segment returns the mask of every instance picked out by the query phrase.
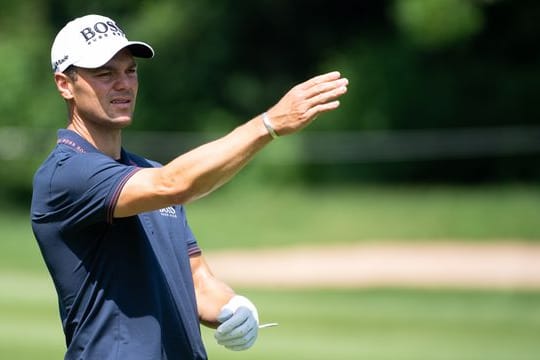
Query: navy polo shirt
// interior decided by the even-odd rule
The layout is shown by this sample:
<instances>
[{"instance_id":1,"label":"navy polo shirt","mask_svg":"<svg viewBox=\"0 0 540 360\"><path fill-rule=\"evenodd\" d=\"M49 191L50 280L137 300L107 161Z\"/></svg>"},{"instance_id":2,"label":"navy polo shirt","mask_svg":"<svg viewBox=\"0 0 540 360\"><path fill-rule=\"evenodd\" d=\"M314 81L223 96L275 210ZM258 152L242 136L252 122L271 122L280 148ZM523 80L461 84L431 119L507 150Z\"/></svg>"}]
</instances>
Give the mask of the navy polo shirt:
<instances>
[{"instance_id":1,"label":"navy polo shirt","mask_svg":"<svg viewBox=\"0 0 540 360\"><path fill-rule=\"evenodd\" d=\"M122 150L121 159L117 161L102 153L77 134L69 130L59 130L57 146L37 171L34 179L31 212L32 228L57 291L61 318L67 345L66 359L126 360L175 359L207 359L201 337L189 256L201 252L187 223L183 206L174 206L125 218L113 218L113 212L123 186L130 177L142 168L160 165Z\"/></svg>"}]
</instances>

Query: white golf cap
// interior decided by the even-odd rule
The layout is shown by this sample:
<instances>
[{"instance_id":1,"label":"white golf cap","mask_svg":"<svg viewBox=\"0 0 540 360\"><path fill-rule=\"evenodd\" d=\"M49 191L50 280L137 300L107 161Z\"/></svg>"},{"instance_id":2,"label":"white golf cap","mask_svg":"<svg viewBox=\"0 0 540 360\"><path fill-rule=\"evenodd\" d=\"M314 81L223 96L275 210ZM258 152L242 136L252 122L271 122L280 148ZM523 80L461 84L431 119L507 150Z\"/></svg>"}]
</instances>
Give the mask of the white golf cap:
<instances>
[{"instance_id":1,"label":"white golf cap","mask_svg":"<svg viewBox=\"0 0 540 360\"><path fill-rule=\"evenodd\" d=\"M125 48L129 48L133 56L145 58L152 58L154 54L153 48L144 42L134 41L128 41L126 35L116 23L110 18L98 15L88 15L74 19L67 24L58 32L51 49L51 58L52 68L54 72L62 72L72 65L84 68L96 68L101 66L108 62L116 53Z\"/></svg>"}]
</instances>

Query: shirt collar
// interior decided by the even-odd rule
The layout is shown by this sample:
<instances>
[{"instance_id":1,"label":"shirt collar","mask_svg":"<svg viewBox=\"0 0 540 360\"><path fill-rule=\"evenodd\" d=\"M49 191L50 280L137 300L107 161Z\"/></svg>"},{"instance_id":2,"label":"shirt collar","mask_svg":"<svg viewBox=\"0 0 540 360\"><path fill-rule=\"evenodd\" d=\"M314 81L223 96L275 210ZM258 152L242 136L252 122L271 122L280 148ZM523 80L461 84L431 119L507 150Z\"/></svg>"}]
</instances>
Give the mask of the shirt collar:
<instances>
[{"instance_id":1,"label":"shirt collar","mask_svg":"<svg viewBox=\"0 0 540 360\"><path fill-rule=\"evenodd\" d=\"M57 144L61 144L69 147L80 153L94 153L101 152L81 136L75 132L71 130L67 129L59 129L57 135Z\"/></svg>"},{"instance_id":2,"label":"shirt collar","mask_svg":"<svg viewBox=\"0 0 540 360\"><path fill-rule=\"evenodd\" d=\"M80 153L103 153L91 144L81 136L77 133L71 130L67 129L58 129L57 144L61 144L67 146ZM136 165L135 161L132 160L127 152L121 147L121 159L114 159L121 163L128 165Z\"/></svg>"}]
</instances>

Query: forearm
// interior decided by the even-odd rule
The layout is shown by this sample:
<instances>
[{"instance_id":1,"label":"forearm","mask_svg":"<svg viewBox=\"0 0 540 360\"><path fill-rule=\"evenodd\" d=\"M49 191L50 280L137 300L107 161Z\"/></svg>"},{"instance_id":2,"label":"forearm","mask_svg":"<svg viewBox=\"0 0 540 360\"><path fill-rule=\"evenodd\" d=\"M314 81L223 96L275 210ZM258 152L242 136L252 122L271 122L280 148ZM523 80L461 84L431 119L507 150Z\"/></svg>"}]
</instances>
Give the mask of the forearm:
<instances>
[{"instance_id":1,"label":"forearm","mask_svg":"<svg viewBox=\"0 0 540 360\"><path fill-rule=\"evenodd\" d=\"M184 204L197 199L211 192L228 181L250 161L271 139L259 116L238 127L224 137L198 147L176 158L162 168L150 168L142 169L133 175L126 183L123 188L116 205L114 215L116 217L125 217L148 211L154 210L177 204Z\"/></svg>"},{"instance_id":2,"label":"forearm","mask_svg":"<svg viewBox=\"0 0 540 360\"><path fill-rule=\"evenodd\" d=\"M194 285L200 322L204 325L213 328L217 328L220 323L217 319L222 307L236 294L227 284L214 277L203 257L199 255L190 258L193 276Z\"/></svg>"},{"instance_id":3,"label":"forearm","mask_svg":"<svg viewBox=\"0 0 540 360\"><path fill-rule=\"evenodd\" d=\"M173 202L178 204L185 203L195 200L211 192L228 181L250 161L271 139L262 122L260 115L237 128L222 138L203 145L175 159L162 168L160 178L161 186L166 188L168 193L174 197Z\"/></svg>"}]
</instances>

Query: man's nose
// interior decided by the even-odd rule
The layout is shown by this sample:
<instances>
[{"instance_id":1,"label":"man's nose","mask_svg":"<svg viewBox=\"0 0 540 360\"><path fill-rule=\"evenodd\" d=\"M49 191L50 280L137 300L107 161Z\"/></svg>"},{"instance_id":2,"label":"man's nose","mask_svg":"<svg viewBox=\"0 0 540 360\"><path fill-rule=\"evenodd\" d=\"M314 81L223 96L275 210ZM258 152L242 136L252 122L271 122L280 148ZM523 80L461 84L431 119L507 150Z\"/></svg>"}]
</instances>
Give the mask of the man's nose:
<instances>
[{"instance_id":1,"label":"man's nose","mask_svg":"<svg viewBox=\"0 0 540 360\"><path fill-rule=\"evenodd\" d=\"M117 90L122 90L127 89L134 86L135 82L135 80L127 74L119 74L116 78L114 84L114 89Z\"/></svg>"}]
</instances>

